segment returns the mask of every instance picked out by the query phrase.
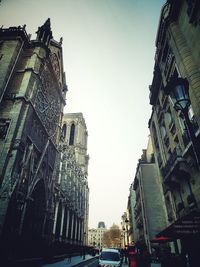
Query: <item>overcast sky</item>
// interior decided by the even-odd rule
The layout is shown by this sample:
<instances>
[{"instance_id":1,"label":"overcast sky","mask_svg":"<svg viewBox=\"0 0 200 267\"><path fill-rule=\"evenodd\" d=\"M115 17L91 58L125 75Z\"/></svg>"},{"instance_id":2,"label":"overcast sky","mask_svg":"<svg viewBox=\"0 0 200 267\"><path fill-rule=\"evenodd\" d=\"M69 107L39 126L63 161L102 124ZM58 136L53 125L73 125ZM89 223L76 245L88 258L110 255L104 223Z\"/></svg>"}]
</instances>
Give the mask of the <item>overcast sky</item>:
<instances>
[{"instance_id":1,"label":"overcast sky","mask_svg":"<svg viewBox=\"0 0 200 267\"><path fill-rule=\"evenodd\" d=\"M51 25L54 39L58 41L63 37L64 66L68 87L66 112L82 112L86 122L88 131L88 153L90 157L88 177L90 192L89 228L96 228L99 221L104 221L108 228L114 223L120 224L121 216L126 209L128 200L129 188L134 179L137 163L142 153L142 149L146 149L149 132L148 123L151 113L151 107L149 103L149 86L152 82L155 50L155 42L161 7L165 4L164 0L36 0L3 0L0 9L0 22L5 27L22 25L26 24L27 33L33 34L31 39L35 39L35 31L45 22L47 18L51 18Z\"/></svg>"}]
</instances>

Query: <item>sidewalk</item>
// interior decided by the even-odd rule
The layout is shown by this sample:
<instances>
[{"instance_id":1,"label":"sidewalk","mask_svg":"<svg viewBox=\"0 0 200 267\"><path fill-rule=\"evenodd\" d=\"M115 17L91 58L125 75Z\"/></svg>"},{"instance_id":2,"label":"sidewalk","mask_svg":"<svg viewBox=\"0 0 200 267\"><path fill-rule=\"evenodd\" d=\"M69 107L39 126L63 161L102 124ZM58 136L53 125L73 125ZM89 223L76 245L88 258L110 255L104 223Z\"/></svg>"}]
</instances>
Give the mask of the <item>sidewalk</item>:
<instances>
[{"instance_id":1,"label":"sidewalk","mask_svg":"<svg viewBox=\"0 0 200 267\"><path fill-rule=\"evenodd\" d=\"M76 265L80 263L81 262L87 261L93 258L96 258L93 256L89 255L85 255L85 259L83 259L83 256L76 256L71 258L71 262L68 258L65 258L64 260L49 264L42 265L41 267L71 267Z\"/></svg>"},{"instance_id":2,"label":"sidewalk","mask_svg":"<svg viewBox=\"0 0 200 267\"><path fill-rule=\"evenodd\" d=\"M153 267L161 267L161 263L151 263L150 266ZM122 267L129 267L129 264L124 262L122 263ZM169 267L170 267L170 266L169 265Z\"/></svg>"}]
</instances>

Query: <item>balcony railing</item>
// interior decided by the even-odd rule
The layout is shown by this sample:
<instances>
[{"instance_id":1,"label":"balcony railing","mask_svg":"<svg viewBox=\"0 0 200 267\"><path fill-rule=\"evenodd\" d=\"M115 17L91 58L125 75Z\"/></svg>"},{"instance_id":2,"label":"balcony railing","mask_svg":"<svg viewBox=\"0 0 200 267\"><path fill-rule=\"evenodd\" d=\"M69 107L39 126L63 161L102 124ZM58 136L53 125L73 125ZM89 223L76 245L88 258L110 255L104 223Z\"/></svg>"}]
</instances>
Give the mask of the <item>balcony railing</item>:
<instances>
[{"instance_id":1,"label":"balcony railing","mask_svg":"<svg viewBox=\"0 0 200 267\"><path fill-rule=\"evenodd\" d=\"M139 227L139 229L143 227L142 218L140 215L136 220L136 225L138 229Z\"/></svg>"},{"instance_id":2,"label":"balcony railing","mask_svg":"<svg viewBox=\"0 0 200 267\"><path fill-rule=\"evenodd\" d=\"M181 153L180 147L176 147L170 156L166 164L161 170L162 175L164 179L165 180L173 170L176 167L177 163L178 160L182 160L182 161L184 160L182 156L182 151Z\"/></svg>"},{"instance_id":3,"label":"balcony railing","mask_svg":"<svg viewBox=\"0 0 200 267\"><path fill-rule=\"evenodd\" d=\"M190 140L190 139L187 129L185 129L182 136L183 138L183 140L185 147L189 144ZM194 116L191 118L192 127L195 133L199 130L199 127L196 120Z\"/></svg>"},{"instance_id":4,"label":"balcony railing","mask_svg":"<svg viewBox=\"0 0 200 267\"><path fill-rule=\"evenodd\" d=\"M187 201L190 207L191 206L192 206L196 204L196 200L194 194L190 194L189 196L188 194Z\"/></svg>"},{"instance_id":5,"label":"balcony railing","mask_svg":"<svg viewBox=\"0 0 200 267\"><path fill-rule=\"evenodd\" d=\"M178 213L179 212L183 210L184 208L184 204L185 203L181 202L179 204L178 202L177 209Z\"/></svg>"},{"instance_id":6,"label":"balcony railing","mask_svg":"<svg viewBox=\"0 0 200 267\"><path fill-rule=\"evenodd\" d=\"M193 128L194 132L198 132L197 131L199 128L198 124L195 118L195 117L194 115L191 119L191 121Z\"/></svg>"},{"instance_id":7,"label":"balcony railing","mask_svg":"<svg viewBox=\"0 0 200 267\"><path fill-rule=\"evenodd\" d=\"M171 222L174 220L173 212L171 211L169 211L168 214L168 221Z\"/></svg>"}]
</instances>

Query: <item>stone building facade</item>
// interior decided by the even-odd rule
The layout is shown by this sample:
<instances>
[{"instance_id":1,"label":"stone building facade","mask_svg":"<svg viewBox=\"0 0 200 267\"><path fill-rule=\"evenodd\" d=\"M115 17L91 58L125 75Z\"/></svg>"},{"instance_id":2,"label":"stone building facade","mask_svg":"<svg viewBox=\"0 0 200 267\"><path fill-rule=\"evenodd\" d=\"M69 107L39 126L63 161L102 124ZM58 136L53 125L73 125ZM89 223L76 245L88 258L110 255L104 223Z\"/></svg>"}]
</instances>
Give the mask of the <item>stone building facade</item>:
<instances>
[{"instance_id":1,"label":"stone building facade","mask_svg":"<svg viewBox=\"0 0 200 267\"><path fill-rule=\"evenodd\" d=\"M199 208L200 202L200 170L199 161L196 155L195 149L198 156L200 149L199 143L200 135L200 72L199 68L200 64L200 5L198 0L191 1L187 0L172 1L168 0L162 8L156 41L156 46L155 63L152 83L150 87L150 102L152 106L152 114L149 122L149 126L153 142L155 158L160 170L164 194L168 217L168 227L163 229L159 235L164 235L176 239L179 246L179 251L188 256L190 262L190 266L198 266L197 262L198 248L200 244L200 212ZM188 107L189 123L181 111L176 111L171 98L166 93L166 89L171 86L172 76L173 79L182 78L189 85L190 106ZM191 137L188 125L190 125L195 138ZM194 146L192 140L196 140Z\"/></svg>"},{"instance_id":2,"label":"stone building facade","mask_svg":"<svg viewBox=\"0 0 200 267\"><path fill-rule=\"evenodd\" d=\"M59 159L57 165L54 198L55 203L54 224L53 231L54 239L62 241L66 243L81 245L86 245L88 237L88 224L89 202L89 190L87 177L88 175L88 167L89 157L87 153L87 140L88 134L86 124L82 113L67 113L69 114L64 114L62 124L62 130Z\"/></svg>"},{"instance_id":3,"label":"stone building facade","mask_svg":"<svg viewBox=\"0 0 200 267\"><path fill-rule=\"evenodd\" d=\"M143 153L137 167L134 181L133 185L133 189L135 190L136 199L136 203L134 207L134 221L136 224L136 232L137 234L134 241L144 243L148 249L151 254L152 250L152 245L150 241L153 237L161 231L167 224L167 219L165 206L163 194L162 186L160 182L160 177L159 170L155 161L150 136L147 149L143 150Z\"/></svg>"},{"instance_id":4,"label":"stone building facade","mask_svg":"<svg viewBox=\"0 0 200 267\"><path fill-rule=\"evenodd\" d=\"M129 216L129 239L133 245L136 241L140 240L139 239L138 232L138 230L136 226L135 212L136 200L136 196L134 188L134 182L132 182L131 187L130 185L129 192L127 208Z\"/></svg>"},{"instance_id":5,"label":"stone building facade","mask_svg":"<svg viewBox=\"0 0 200 267\"><path fill-rule=\"evenodd\" d=\"M98 222L98 227L96 228L89 229L88 234L88 245L91 246L97 247L100 248L104 247L103 238L104 233L108 230L107 229L104 222L100 222L99 224Z\"/></svg>"},{"instance_id":6,"label":"stone building facade","mask_svg":"<svg viewBox=\"0 0 200 267\"><path fill-rule=\"evenodd\" d=\"M6 237L4 241L21 239L32 240L47 239L51 238L53 223L53 191L54 169L56 157L59 152L58 147L61 129L62 112L65 104L65 96L67 89L63 67L62 56L62 41L58 42L53 39L50 23L50 18L42 26L38 28L36 40L31 40L27 34L24 26L5 28L0 28L0 176L0 230L1 238Z\"/></svg>"}]
</instances>

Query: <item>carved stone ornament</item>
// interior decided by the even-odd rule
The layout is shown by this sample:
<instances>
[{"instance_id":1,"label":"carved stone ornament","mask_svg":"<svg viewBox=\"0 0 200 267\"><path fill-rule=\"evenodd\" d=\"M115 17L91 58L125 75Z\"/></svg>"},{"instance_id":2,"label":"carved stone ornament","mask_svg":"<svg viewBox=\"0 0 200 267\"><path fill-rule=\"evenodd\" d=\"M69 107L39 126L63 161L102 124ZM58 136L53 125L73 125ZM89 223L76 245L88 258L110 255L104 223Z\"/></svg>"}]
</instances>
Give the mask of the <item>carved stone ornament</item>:
<instances>
[{"instance_id":1,"label":"carved stone ornament","mask_svg":"<svg viewBox=\"0 0 200 267\"><path fill-rule=\"evenodd\" d=\"M187 13L189 17L189 22L195 25L195 26L200 23L199 14L200 3L199 0L186 0L188 5L187 12Z\"/></svg>"},{"instance_id":2,"label":"carved stone ornament","mask_svg":"<svg viewBox=\"0 0 200 267\"><path fill-rule=\"evenodd\" d=\"M5 139L8 131L10 121L2 118L0 118L0 139Z\"/></svg>"},{"instance_id":3,"label":"carved stone ornament","mask_svg":"<svg viewBox=\"0 0 200 267\"><path fill-rule=\"evenodd\" d=\"M46 64L45 64L42 71L41 76L41 83L39 80L38 84L38 88L36 102L35 104L36 110L42 121L46 129L49 133L49 135L54 135L56 131L59 120L61 108L60 98L55 86L54 82L53 82L51 74Z\"/></svg>"},{"instance_id":4,"label":"carved stone ornament","mask_svg":"<svg viewBox=\"0 0 200 267\"><path fill-rule=\"evenodd\" d=\"M54 70L56 77L59 81L60 78L60 66L58 58L56 54L54 53L50 55L52 66Z\"/></svg>"}]
</instances>

